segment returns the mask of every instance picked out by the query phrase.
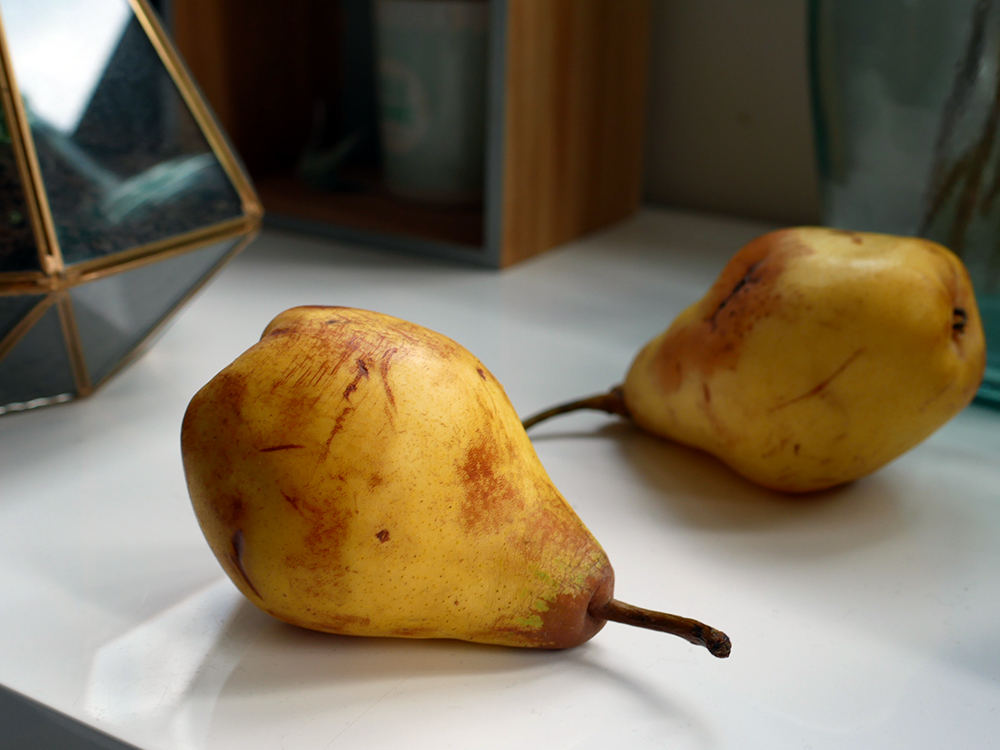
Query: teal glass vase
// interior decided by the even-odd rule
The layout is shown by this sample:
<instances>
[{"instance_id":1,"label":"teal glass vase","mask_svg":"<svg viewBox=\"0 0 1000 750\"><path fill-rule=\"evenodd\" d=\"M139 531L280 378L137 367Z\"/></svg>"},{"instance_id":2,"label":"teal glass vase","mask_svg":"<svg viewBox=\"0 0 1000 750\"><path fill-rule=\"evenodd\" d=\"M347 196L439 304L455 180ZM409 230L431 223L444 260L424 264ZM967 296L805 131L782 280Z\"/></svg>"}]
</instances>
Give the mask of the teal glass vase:
<instances>
[{"instance_id":1,"label":"teal glass vase","mask_svg":"<svg viewBox=\"0 0 1000 750\"><path fill-rule=\"evenodd\" d=\"M824 224L840 228L927 237L952 249L964 262L973 280L987 338L987 371L976 399L1000 407L1000 0L809 0L811 83Z\"/></svg>"}]
</instances>

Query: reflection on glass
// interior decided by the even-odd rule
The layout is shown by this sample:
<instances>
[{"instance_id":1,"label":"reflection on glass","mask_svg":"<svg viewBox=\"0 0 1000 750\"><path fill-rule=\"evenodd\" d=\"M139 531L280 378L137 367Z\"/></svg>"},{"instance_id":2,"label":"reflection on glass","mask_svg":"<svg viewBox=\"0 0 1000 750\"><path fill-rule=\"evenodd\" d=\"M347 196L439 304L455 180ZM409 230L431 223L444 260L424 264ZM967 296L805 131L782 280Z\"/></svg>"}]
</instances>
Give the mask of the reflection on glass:
<instances>
[{"instance_id":1,"label":"reflection on glass","mask_svg":"<svg viewBox=\"0 0 1000 750\"><path fill-rule=\"evenodd\" d=\"M64 260L72 264L125 250L243 215L239 197L190 113L168 73L126 0L0 0L14 71L26 107L45 186Z\"/></svg>"},{"instance_id":2,"label":"reflection on glass","mask_svg":"<svg viewBox=\"0 0 1000 750\"><path fill-rule=\"evenodd\" d=\"M40 266L33 231L29 220L21 182L13 152L10 134L2 108L0 110L0 272L39 270Z\"/></svg>"},{"instance_id":3,"label":"reflection on glass","mask_svg":"<svg viewBox=\"0 0 1000 750\"><path fill-rule=\"evenodd\" d=\"M75 383L56 307L52 306L18 343L10 353L0 361L0 414L25 407L25 402L40 400L67 400L75 390Z\"/></svg>"},{"instance_id":4,"label":"reflection on glass","mask_svg":"<svg viewBox=\"0 0 1000 750\"><path fill-rule=\"evenodd\" d=\"M42 299L42 295L17 295L13 296L0 296L0 342L1 344L7 335L28 313Z\"/></svg>"},{"instance_id":5,"label":"reflection on glass","mask_svg":"<svg viewBox=\"0 0 1000 750\"><path fill-rule=\"evenodd\" d=\"M214 269L216 265L239 240L229 240L125 272L105 277L71 289L71 295L76 321L90 378L95 385L108 375L160 322L191 288Z\"/></svg>"}]
</instances>

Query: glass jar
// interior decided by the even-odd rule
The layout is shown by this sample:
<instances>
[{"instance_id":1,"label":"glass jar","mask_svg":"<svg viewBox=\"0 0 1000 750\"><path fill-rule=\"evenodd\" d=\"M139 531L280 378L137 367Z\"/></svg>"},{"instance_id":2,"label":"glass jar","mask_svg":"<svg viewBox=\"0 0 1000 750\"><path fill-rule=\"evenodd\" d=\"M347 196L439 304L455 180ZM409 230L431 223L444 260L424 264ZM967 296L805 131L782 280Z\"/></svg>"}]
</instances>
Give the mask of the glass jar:
<instances>
[{"instance_id":1,"label":"glass jar","mask_svg":"<svg viewBox=\"0 0 1000 750\"><path fill-rule=\"evenodd\" d=\"M810 36L811 76L824 223L838 228L923 236L944 244L962 258L973 280L987 338L987 371L977 399L1000 407L1000 0L810 0Z\"/></svg>"}]
</instances>

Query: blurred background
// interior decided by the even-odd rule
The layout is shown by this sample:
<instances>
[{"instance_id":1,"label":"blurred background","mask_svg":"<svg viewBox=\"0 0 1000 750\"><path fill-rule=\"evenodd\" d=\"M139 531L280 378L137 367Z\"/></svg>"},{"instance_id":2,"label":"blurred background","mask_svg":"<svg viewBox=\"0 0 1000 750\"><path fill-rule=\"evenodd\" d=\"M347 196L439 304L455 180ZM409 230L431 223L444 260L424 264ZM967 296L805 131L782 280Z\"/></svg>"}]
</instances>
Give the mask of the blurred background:
<instances>
[{"instance_id":1,"label":"blurred background","mask_svg":"<svg viewBox=\"0 0 1000 750\"><path fill-rule=\"evenodd\" d=\"M791 224L819 223L820 206L809 89L807 30L807 3L796 0L757 0L751 3L728 0L653 0L648 110L643 195L649 204L696 209Z\"/></svg>"},{"instance_id":2,"label":"blurred background","mask_svg":"<svg viewBox=\"0 0 1000 750\"><path fill-rule=\"evenodd\" d=\"M955 250L971 272L990 341L1000 338L1000 41L1000 0L549 0L33 0L1 0L8 44L28 113L9 116L30 119L64 260L80 275L159 249L152 244L261 214L272 227L321 235L353 244L420 253L492 268L510 266L628 218L645 205L784 225L823 224L848 230L924 236ZM74 91L87 118L61 121L67 72L79 72L84 52L94 53L91 80ZM37 261L19 208L5 255L29 266ZM106 50L81 26L95 25L106 13ZM226 136L194 135L217 127L194 88L200 89ZM166 134L142 160L136 154L158 133ZM1000 381L1000 360L993 356L987 380ZM167 30L146 15L149 1ZM92 200L82 200L80 184L91 185ZM246 165L247 179L224 140ZM21 300L9 320L21 321Z\"/></svg>"},{"instance_id":3,"label":"blurred background","mask_svg":"<svg viewBox=\"0 0 1000 750\"><path fill-rule=\"evenodd\" d=\"M507 61L492 59L489 87L508 86L487 103L486 159L492 154L509 170L551 150L569 149L552 171L564 191L572 188L566 163L578 163L577 174L620 183L565 210L591 219L555 216L546 237L528 238L513 253L515 261L631 213L635 199L654 206L676 207L786 223L817 223L820 217L808 76L807 3L796 0L762 0L758 2L659 0L614 4L589 2L464 2L457 5L490 7L491 45L508 44ZM490 166L487 162L486 215L453 209L443 214L351 195L351 187L367 181L356 165L378 158L376 128L375 79L387 73L372 68L380 31L375 27L394 0L341 0L337 3L289 2L275 15L265 2L159 0L158 5L196 79L248 165L269 215L296 216L305 222L381 231L390 215L394 231L433 242L473 246L490 243ZM510 129L503 147L489 127L497 106L517 106L512 87L525 93L523 110L535 135L562 117L584 132L600 109L618 113L600 116L618 135L573 134L573 125L555 125L552 139L537 135L532 157L513 149ZM539 177L524 189L536 204L547 187ZM336 200L315 201L316 187L340 193ZM587 154L572 153L572 142L589 140ZM518 207L522 223L529 224L530 205ZM293 169L314 190L302 191L302 180L288 180ZM640 170L634 191L628 176ZM506 235L525 230L505 224ZM414 6L423 3L395 0L395 5ZM517 78L520 63L527 83Z\"/></svg>"}]
</instances>

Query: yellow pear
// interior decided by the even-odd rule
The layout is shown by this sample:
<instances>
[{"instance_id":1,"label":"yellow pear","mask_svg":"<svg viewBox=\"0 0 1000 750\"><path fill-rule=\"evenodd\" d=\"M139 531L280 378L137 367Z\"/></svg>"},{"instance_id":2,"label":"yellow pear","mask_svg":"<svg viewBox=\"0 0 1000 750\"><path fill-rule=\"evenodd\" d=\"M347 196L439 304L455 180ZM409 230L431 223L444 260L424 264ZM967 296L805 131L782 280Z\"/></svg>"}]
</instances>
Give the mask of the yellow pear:
<instances>
[{"instance_id":1,"label":"yellow pear","mask_svg":"<svg viewBox=\"0 0 1000 750\"><path fill-rule=\"evenodd\" d=\"M609 392L559 406L526 419L525 427L574 409L593 408L626 416L648 432L708 451L757 484L789 493L829 488L865 476L921 442L971 401L984 375L985 340L969 277L961 261L945 247L923 239L809 227L773 231L750 242L732 258L708 292L640 351L622 384Z\"/></svg>"},{"instance_id":2,"label":"yellow pear","mask_svg":"<svg viewBox=\"0 0 1000 750\"><path fill-rule=\"evenodd\" d=\"M696 621L631 607L612 598L614 575L604 551L550 481L502 387L478 359L454 341L412 323L374 312L337 307L299 307L281 313L267 327L261 339L202 388L191 401L182 425L182 454L191 500L203 533L225 571L251 602L280 620L320 631L352 635L458 639L511 646L562 648L588 641L610 619L674 633L726 656L730 644L725 635Z\"/></svg>"}]
</instances>

